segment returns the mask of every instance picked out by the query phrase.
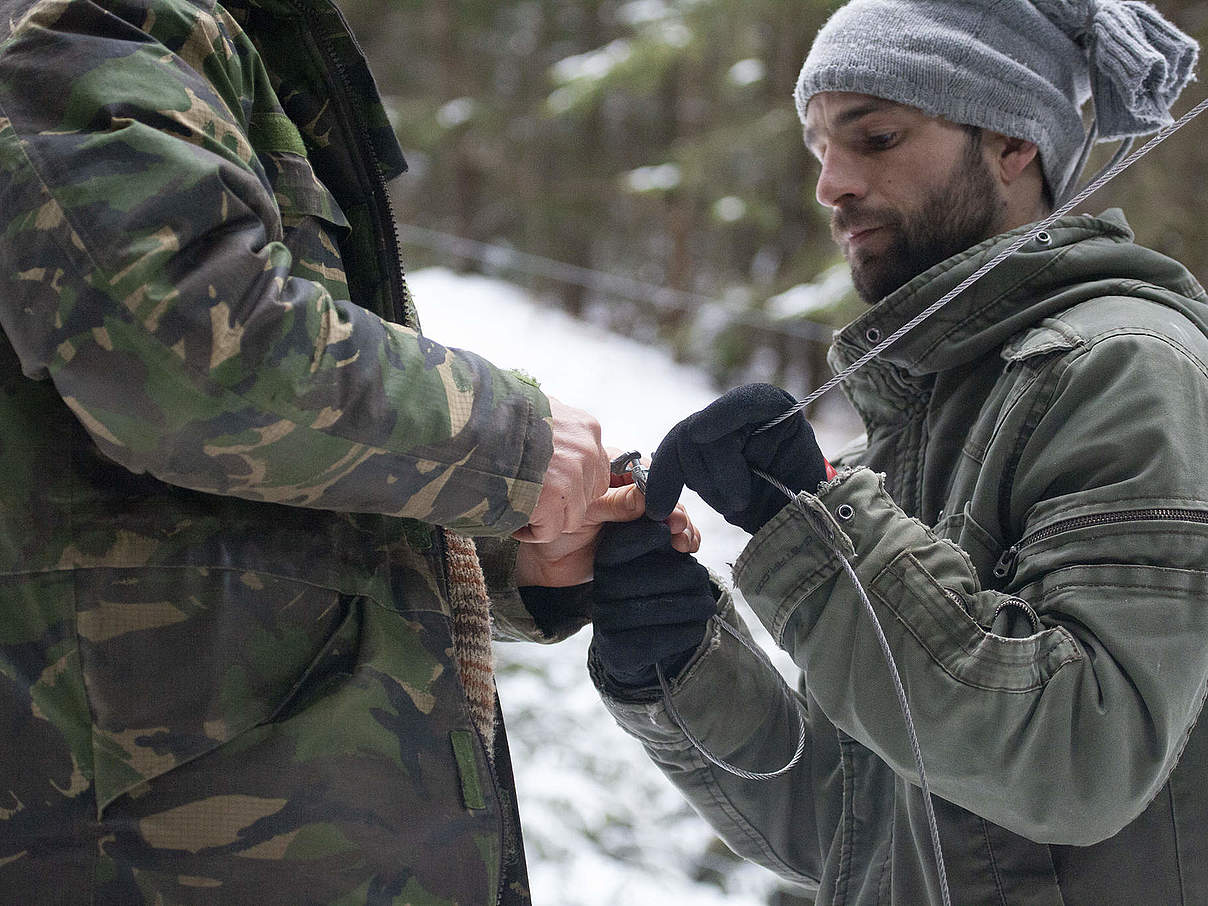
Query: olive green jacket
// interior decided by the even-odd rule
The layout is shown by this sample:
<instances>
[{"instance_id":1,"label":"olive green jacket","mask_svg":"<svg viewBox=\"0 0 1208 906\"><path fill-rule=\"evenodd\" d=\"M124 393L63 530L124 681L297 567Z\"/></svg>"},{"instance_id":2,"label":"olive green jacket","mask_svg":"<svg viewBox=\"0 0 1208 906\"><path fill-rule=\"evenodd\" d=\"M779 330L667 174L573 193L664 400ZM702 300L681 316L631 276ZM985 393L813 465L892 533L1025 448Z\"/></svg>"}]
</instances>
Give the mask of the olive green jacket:
<instances>
[{"instance_id":1,"label":"olive green jacket","mask_svg":"<svg viewBox=\"0 0 1208 906\"><path fill-rule=\"evenodd\" d=\"M613 712L735 850L816 891L818 904L939 904L936 869L905 725L870 618L838 555L849 559L885 633L909 700L934 801L953 903L1012 906L1101 906L1108 903L1203 904L1208 898L1208 728L1198 724L1208 672L1208 298L1179 264L1136 245L1119 212L1063 219L853 377L845 387L867 426L867 442L833 481L780 512L753 538L735 565L735 583L776 641L799 665L808 744L801 762L781 779L748 783L707 765L670 721L661 702L606 699ZM714 753L748 769L769 771L788 761L796 742L795 707L774 673L722 632L714 634L672 688L681 717ZM838 335L831 364L844 366L941 296L1016 236L1008 233L943 262L882 301Z\"/></svg>"},{"instance_id":2,"label":"olive green jacket","mask_svg":"<svg viewBox=\"0 0 1208 906\"><path fill-rule=\"evenodd\" d=\"M452 649L442 525L470 535L505 537L528 520L552 448L547 399L528 381L422 337L405 287L385 183L405 166L362 56L334 5L319 0L0 0L0 786L0 900L9 903L482 903L525 900L505 753L491 760L471 721ZM515 629L532 623L518 611L500 620Z\"/></svg>"}]
</instances>

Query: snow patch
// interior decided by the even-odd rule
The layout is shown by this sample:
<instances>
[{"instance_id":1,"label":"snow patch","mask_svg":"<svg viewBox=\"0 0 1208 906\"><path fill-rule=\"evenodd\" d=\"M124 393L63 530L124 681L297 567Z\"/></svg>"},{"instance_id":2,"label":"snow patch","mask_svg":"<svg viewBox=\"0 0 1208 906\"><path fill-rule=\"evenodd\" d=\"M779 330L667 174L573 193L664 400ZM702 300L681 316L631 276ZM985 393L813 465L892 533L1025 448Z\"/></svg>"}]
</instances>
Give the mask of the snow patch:
<instances>
[{"instance_id":1,"label":"snow patch","mask_svg":"<svg viewBox=\"0 0 1208 906\"><path fill-rule=\"evenodd\" d=\"M661 906L668 903L698 906L765 906L780 882L758 866L718 858L716 837L645 755L639 744L619 730L599 700L585 670L590 628L558 645L501 644L496 647L500 698L509 732L534 903L564 906ZM519 368L537 377L546 393L593 413L601 422L605 445L651 454L670 426L714 400L721 392L701 370L674 362L665 350L626 338L534 302L525 291L500 280L433 267L407 276L427 336L442 344L472 350L504 368ZM724 521L688 490L682 499L703 534L700 561L725 579L749 536ZM785 676L795 677L796 669L740 600L738 606L756 638ZM825 424L815 425L824 449L836 449L844 439Z\"/></svg>"},{"instance_id":2,"label":"snow patch","mask_svg":"<svg viewBox=\"0 0 1208 906\"><path fill-rule=\"evenodd\" d=\"M755 58L749 58L737 62L731 66L727 73L727 78L731 83L740 87L745 87L763 80L766 76L766 66L762 60Z\"/></svg>"}]
</instances>

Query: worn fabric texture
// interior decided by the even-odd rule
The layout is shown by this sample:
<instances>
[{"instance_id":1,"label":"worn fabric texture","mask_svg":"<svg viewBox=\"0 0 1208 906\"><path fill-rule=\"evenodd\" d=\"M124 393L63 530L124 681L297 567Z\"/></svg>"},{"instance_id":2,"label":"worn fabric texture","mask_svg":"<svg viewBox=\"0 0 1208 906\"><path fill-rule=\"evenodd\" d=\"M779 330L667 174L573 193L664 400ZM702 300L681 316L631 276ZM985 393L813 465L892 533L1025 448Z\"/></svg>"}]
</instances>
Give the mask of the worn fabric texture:
<instances>
[{"instance_id":1,"label":"worn fabric texture","mask_svg":"<svg viewBox=\"0 0 1208 906\"><path fill-rule=\"evenodd\" d=\"M504 739L490 739L490 671L461 657L484 650L484 598L472 549L435 526L482 538L496 552L489 580L508 605L507 626L529 626L509 578L507 534L527 522L552 448L547 399L527 380L422 336L403 277L385 183L405 166L362 56L334 6L323 0L0 0L0 832L0 901L25 904L466 903L526 902L527 894ZM473 587L449 583L450 543ZM474 613L469 632L454 632L462 611Z\"/></svg>"},{"instance_id":2,"label":"worn fabric texture","mask_svg":"<svg viewBox=\"0 0 1208 906\"><path fill-rule=\"evenodd\" d=\"M867 429L866 441L839 462L840 474L815 495L803 493L755 535L735 565L736 586L775 640L801 668L799 704L808 722L809 745L798 767L780 779L753 784L718 771L694 752L660 703L604 696L609 709L736 851L813 890L819 906L921 906L941 901L920 790L903 719L871 621L836 552L849 558L886 634L909 699L935 804L953 903L1081 906L1123 903L1208 903L1208 729L1200 719L1208 676L1208 296L1180 264L1136 245L1119 211L1061 219L844 384ZM680 716L716 755L749 770L771 771L787 762L797 743L796 707L780 687L779 677L724 633L712 632L672 688ZM874 306L837 336L831 364L842 368L978 268L1026 228L982 243L932 268ZM736 621L731 602L722 601L722 616Z\"/></svg>"}]
</instances>

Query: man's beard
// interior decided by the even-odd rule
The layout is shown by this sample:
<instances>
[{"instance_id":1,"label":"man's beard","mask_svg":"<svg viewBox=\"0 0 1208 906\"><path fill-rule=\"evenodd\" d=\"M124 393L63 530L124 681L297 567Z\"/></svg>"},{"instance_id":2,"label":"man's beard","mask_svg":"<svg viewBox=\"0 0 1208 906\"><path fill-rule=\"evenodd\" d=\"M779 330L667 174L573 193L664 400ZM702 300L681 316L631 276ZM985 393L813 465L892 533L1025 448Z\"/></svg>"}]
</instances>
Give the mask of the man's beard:
<instances>
[{"instance_id":1,"label":"man's beard","mask_svg":"<svg viewBox=\"0 0 1208 906\"><path fill-rule=\"evenodd\" d=\"M849 262L854 287L866 304L874 304L932 266L1000 232L1001 196L988 166L981 155L981 142L971 138L965 153L945 186L931 192L916 211L906 212L848 207L832 215L832 234L836 239L853 226L877 226L891 234L889 245L881 252L864 256L844 250Z\"/></svg>"}]
</instances>

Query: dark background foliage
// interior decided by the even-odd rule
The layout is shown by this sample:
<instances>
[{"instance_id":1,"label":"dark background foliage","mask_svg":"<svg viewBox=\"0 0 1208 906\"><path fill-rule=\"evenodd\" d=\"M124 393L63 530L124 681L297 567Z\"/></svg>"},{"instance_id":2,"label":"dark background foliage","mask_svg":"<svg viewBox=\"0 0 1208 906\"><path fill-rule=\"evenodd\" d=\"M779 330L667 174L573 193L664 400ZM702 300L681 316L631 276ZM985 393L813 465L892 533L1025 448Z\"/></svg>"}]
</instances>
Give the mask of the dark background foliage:
<instances>
[{"instance_id":1,"label":"dark background foliage","mask_svg":"<svg viewBox=\"0 0 1208 906\"><path fill-rule=\"evenodd\" d=\"M812 197L817 166L804 149L790 94L813 34L837 4L817 0L531 0L340 0L372 63L412 169L395 187L409 265L448 264L503 274L573 313L673 346L678 356L706 365L723 386L754 377L776 380L800 395L825 373L821 358L830 327L843 324L856 309L841 279L841 260L828 235L825 214ZM1199 276L1208 274L1208 197L1200 190L1208 165L1208 115L1176 136L1088 203L1088 211L1122 205L1142 241L1182 260ZM829 328L786 325L786 304L801 295L772 299L840 264L840 275L825 282L806 315ZM1201 40L1208 37L1208 3L1166 0L1158 6L1175 23ZM1176 114L1198 101L1205 89L1193 82ZM448 235L490 245L451 245Z\"/></svg>"}]
</instances>

